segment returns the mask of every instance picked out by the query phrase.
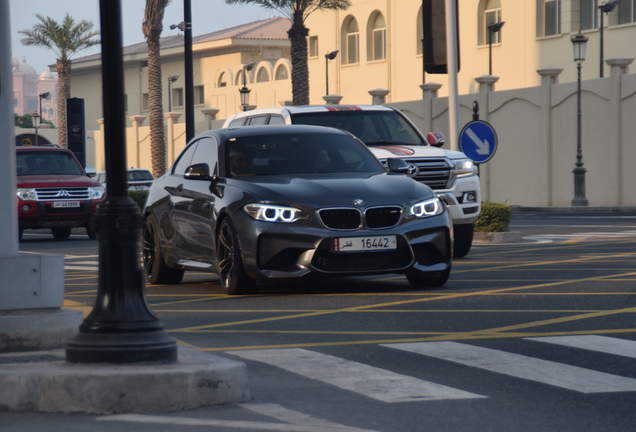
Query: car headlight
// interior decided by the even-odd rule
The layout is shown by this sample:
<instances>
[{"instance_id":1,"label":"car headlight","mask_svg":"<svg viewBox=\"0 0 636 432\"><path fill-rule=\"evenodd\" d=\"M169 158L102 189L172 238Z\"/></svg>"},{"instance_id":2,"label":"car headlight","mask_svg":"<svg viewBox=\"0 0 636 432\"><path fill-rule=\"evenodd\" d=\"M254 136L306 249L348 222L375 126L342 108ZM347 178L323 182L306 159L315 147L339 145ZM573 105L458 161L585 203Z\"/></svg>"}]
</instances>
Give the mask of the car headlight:
<instances>
[{"instance_id":1,"label":"car headlight","mask_svg":"<svg viewBox=\"0 0 636 432\"><path fill-rule=\"evenodd\" d=\"M34 188L18 188L17 191L17 195L21 200L26 201L35 201L37 200L37 196L36 192Z\"/></svg>"},{"instance_id":2,"label":"car headlight","mask_svg":"<svg viewBox=\"0 0 636 432\"><path fill-rule=\"evenodd\" d=\"M458 177L464 177L473 175L477 173L477 167L472 160L468 159L456 159L452 161L454 165L454 174Z\"/></svg>"},{"instance_id":3,"label":"car headlight","mask_svg":"<svg viewBox=\"0 0 636 432\"><path fill-rule=\"evenodd\" d=\"M267 204L248 204L243 207L244 211L252 217L257 220L269 222L278 222L291 223L301 219L306 219L307 215L299 209L291 207L271 205Z\"/></svg>"},{"instance_id":4,"label":"car headlight","mask_svg":"<svg viewBox=\"0 0 636 432\"><path fill-rule=\"evenodd\" d=\"M93 187L89 187L89 196L91 200L101 199L104 195L105 191L103 187L101 186L97 186Z\"/></svg>"},{"instance_id":5,"label":"car headlight","mask_svg":"<svg viewBox=\"0 0 636 432\"><path fill-rule=\"evenodd\" d=\"M443 211L443 205L438 197L419 202L411 206L409 214L419 218L433 216L441 214Z\"/></svg>"}]
</instances>

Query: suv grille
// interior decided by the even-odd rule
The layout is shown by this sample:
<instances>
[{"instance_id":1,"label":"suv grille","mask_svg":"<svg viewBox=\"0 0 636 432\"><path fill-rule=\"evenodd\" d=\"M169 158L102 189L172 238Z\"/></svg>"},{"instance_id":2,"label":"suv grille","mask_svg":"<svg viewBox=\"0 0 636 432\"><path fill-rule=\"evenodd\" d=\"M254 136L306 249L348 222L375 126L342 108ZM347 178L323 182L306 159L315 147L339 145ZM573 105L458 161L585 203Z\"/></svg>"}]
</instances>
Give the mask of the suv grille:
<instances>
[{"instance_id":1,"label":"suv grille","mask_svg":"<svg viewBox=\"0 0 636 432\"><path fill-rule=\"evenodd\" d=\"M320 210L318 213L323 224L328 228L342 230L352 230L360 228L361 224L361 214L359 210L343 208L341 209L332 209Z\"/></svg>"},{"instance_id":2,"label":"suv grille","mask_svg":"<svg viewBox=\"0 0 636 432\"><path fill-rule=\"evenodd\" d=\"M86 200L90 198L89 188L85 187L70 187L68 188L36 188L37 199L38 201L53 200L67 200L69 199Z\"/></svg>"},{"instance_id":3,"label":"suv grille","mask_svg":"<svg viewBox=\"0 0 636 432\"><path fill-rule=\"evenodd\" d=\"M400 220L402 212L402 208L398 206L392 206L390 207L376 207L367 209L365 213L366 224L368 228L373 229L390 228L396 226Z\"/></svg>"},{"instance_id":4,"label":"suv grille","mask_svg":"<svg viewBox=\"0 0 636 432\"><path fill-rule=\"evenodd\" d=\"M403 158L409 163L415 165L420 169L419 174L414 178L418 181L426 184L434 190L439 189L447 189L451 175L452 167L446 159L420 158ZM382 163L386 168L387 164L386 160L381 160Z\"/></svg>"}]
</instances>

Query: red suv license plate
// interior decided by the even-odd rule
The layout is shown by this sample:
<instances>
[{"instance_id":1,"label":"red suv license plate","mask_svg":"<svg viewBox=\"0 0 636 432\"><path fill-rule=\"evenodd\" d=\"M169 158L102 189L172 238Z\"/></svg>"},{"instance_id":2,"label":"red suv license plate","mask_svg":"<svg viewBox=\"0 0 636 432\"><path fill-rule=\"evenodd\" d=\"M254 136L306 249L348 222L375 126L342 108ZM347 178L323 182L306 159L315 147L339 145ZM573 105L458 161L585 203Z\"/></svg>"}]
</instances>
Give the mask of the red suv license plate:
<instances>
[{"instance_id":1,"label":"red suv license plate","mask_svg":"<svg viewBox=\"0 0 636 432\"><path fill-rule=\"evenodd\" d=\"M333 239L332 251L336 253L351 252L363 252L386 251L396 250L396 236L392 235L388 236L357 237L337 238Z\"/></svg>"},{"instance_id":2,"label":"red suv license plate","mask_svg":"<svg viewBox=\"0 0 636 432\"><path fill-rule=\"evenodd\" d=\"M55 201L57 202L53 202L52 208L76 208L80 207L80 202L78 201Z\"/></svg>"}]
</instances>

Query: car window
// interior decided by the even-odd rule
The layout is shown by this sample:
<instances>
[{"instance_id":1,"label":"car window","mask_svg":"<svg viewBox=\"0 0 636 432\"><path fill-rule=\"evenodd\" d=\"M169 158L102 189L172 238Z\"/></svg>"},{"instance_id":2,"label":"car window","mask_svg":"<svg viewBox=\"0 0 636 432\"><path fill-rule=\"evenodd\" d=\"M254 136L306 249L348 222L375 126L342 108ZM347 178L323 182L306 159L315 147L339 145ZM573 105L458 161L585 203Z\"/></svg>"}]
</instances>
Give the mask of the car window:
<instances>
[{"instance_id":1,"label":"car window","mask_svg":"<svg viewBox=\"0 0 636 432\"><path fill-rule=\"evenodd\" d=\"M183 176L185 172L186 168L190 166L199 141L190 144L181 154L176 162L172 172L175 175L179 175Z\"/></svg>"},{"instance_id":2,"label":"car window","mask_svg":"<svg viewBox=\"0 0 636 432\"><path fill-rule=\"evenodd\" d=\"M268 124L271 125L284 125L285 123L285 119L281 116L275 115L271 115Z\"/></svg>"},{"instance_id":3,"label":"car window","mask_svg":"<svg viewBox=\"0 0 636 432\"><path fill-rule=\"evenodd\" d=\"M218 172L216 172L218 163L218 150L217 139L210 137L205 137L200 140L197 148L195 152L192 160L192 164L199 163L207 163L210 169L212 174L218 175Z\"/></svg>"},{"instance_id":4,"label":"car window","mask_svg":"<svg viewBox=\"0 0 636 432\"><path fill-rule=\"evenodd\" d=\"M243 126L244 122L245 122L245 118L241 118L233 120L232 120L228 126L230 128Z\"/></svg>"},{"instance_id":5,"label":"car window","mask_svg":"<svg viewBox=\"0 0 636 432\"><path fill-rule=\"evenodd\" d=\"M84 175L81 167L72 155L68 152L54 151L31 151L27 152L17 152L16 164L18 176L33 175Z\"/></svg>"},{"instance_id":6,"label":"car window","mask_svg":"<svg viewBox=\"0 0 636 432\"><path fill-rule=\"evenodd\" d=\"M152 175L149 171L141 171L135 170L137 171L129 171L128 174L128 180L131 181L139 181L150 180L154 180L154 178Z\"/></svg>"},{"instance_id":7,"label":"car window","mask_svg":"<svg viewBox=\"0 0 636 432\"><path fill-rule=\"evenodd\" d=\"M292 123L333 127L345 130L351 133L368 145L404 144L413 145L426 145L410 124L395 111L331 111L316 113L300 113L292 115Z\"/></svg>"},{"instance_id":8,"label":"car window","mask_svg":"<svg viewBox=\"0 0 636 432\"><path fill-rule=\"evenodd\" d=\"M263 116L258 116L250 117L250 118L247 124L251 126L258 125L265 125L267 121L267 115L261 115Z\"/></svg>"},{"instance_id":9,"label":"car window","mask_svg":"<svg viewBox=\"0 0 636 432\"><path fill-rule=\"evenodd\" d=\"M336 134L297 133L299 134L283 134L237 137L225 143L226 147L226 171L229 177L238 177L264 175L299 174L348 172L363 172L378 173L386 172L377 159L361 144L347 135Z\"/></svg>"}]
</instances>

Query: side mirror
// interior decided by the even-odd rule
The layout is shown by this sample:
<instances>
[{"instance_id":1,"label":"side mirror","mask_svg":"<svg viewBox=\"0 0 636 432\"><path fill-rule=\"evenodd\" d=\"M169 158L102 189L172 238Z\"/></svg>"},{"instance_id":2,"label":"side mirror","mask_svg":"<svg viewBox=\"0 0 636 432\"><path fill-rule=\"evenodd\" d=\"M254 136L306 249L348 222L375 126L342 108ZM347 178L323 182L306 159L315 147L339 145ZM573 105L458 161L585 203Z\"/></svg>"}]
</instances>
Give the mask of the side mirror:
<instances>
[{"instance_id":1,"label":"side mirror","mask_svg":"<svg viewBox=\"0 0 636 432\"><path fill-rule=\"evenodd\" d=\"M86 169L85 167L85 172L88 177L93 178L96 176L96 169L92 167L87 167Z\"/></svg>"},{"instance_id":2,"label":"side mirror","mask_svg":"<svg viewBox=\"0 0 636 432\"><path fill-rule=\"evenodd\" d=\"M440 132L432 132L428 133L427 139L430 145L436 147L442 147L445 143L445 139L444 135Z\"/></svg>"},{"instance_id":3,"label":"side mirror","mask_svg":"<svg viewBox=\"0 0 636 432\"><path fill-rule=\"evenodd\" d=\"M210 175L210 171L208 163L200 163L189 166L185 171L184 176L185 179L194 180L215 180Z\"/></svg>"},{"instance_id":4,"label":"side mirror","mask_svg":"<svg viewBox=\"0 0 636 432\"><path fill-rule=\"evenodd\" d=\"M398 158L388 158L387 161L389 172L392 172L406 174L408 173L411 167L404 159Z\"/></svg>"}]
</instances>

